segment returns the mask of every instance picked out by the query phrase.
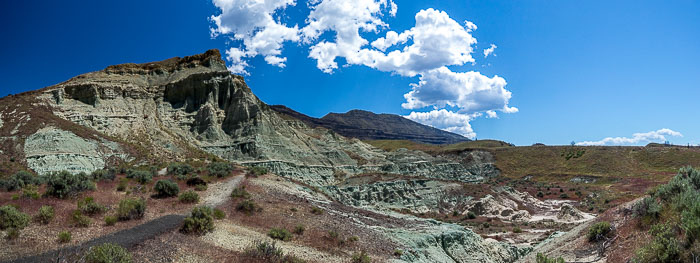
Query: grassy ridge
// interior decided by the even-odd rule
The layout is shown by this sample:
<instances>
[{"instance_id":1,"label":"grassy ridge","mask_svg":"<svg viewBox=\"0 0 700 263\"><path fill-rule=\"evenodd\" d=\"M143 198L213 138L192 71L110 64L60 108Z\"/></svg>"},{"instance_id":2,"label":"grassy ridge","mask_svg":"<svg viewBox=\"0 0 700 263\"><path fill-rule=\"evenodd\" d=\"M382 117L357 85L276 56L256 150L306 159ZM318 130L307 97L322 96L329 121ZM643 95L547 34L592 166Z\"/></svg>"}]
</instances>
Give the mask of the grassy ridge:
<instances>
[{"instance_id":1,"label":"grassy ridge","mask_svg":"<svg viewBox=\"0 0 700 263\"><path fill-rule=\"evenodd\" d=\"M399 148L404 148L423 151L433 154L458 154L465 151L478 150L484 150L493 154L496 160L496 165L505 177L521 178L529 175L553 180L560 179L568 179L578 176L590 176L606 178L623 178L634 177L651 179L655 181L664 182L671 178L679 168L689 165L700 166L700 148L637 146L632 147L588 146L513 146L507 143L493 140L472 141L449 145L436 145L424 144L408 141L379 140L366 142L372 145L388 151L393 151Z\"/></svg>"}]
</instances>

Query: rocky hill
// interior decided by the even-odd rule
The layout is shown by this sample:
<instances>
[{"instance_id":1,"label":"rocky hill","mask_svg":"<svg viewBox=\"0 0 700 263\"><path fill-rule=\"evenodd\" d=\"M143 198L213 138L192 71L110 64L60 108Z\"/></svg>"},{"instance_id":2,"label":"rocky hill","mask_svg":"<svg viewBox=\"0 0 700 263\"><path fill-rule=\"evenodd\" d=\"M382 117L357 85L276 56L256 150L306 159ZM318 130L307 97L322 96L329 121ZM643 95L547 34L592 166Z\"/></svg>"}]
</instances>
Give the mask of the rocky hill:
<instances>
[{"instance_id":1,"label":"rocky hill","mask_svg":"<svg viewBox=\"0 0 700 263\"><path fill-rule=\"evenodd\" d=\"M407 140L424 143L435 144L451 144L469 140L469 139L457 134L445 131L415 122L395 114L376 114L368 111L358 110L352 110L345 113L330 113L320 118L314 118L295 111L283 105L272 105L271 107L276 111L300 120L313 127L321 126L334 131L346 137L356 138L364 140Z\"/></svg>"},{"instance_id":2,"label":"rocky hill","mask_svg":"<svg viewBox=\"0 0 700 263\"><path fill-rule=\"evenodd\" d=\"M351 208L352 212L322 224L350 225L370 234L374 240L387 240L412 252L399 255L398 262L438 261L443 262L512 262L527 252L530 248L483 238L474 232L459 225L414 217L411 213L442 212L460 208L464 214L473 197L455 194L463 185L480 183L499 174L488 152L474 151L465 156L433 156L420 151L402 149L388 152L338 133L351 131L345 127L357 126L365 128L389 123L374 134L397 134L396 129L428 130L438 135L437 130L414 123L401 117L354 111L341 116L330 115L322 118L322 122L337 123L339 132L315 124L311 121L280 113L258 99L247 86L242 77L229 73L217 49L202 54L150 63L114 65L100 71L83 74L57 85L0 99L0 173L7 175L26 168L43 175L65 170L72 173L89 172L107 167L124 166L137 167L142 166L163 167L172 162L204 163L223 159L242 166L266 168L278 176L272 188L287 195L294 194L294 199L329 207L329 214L336 215ZM18 242L8 250L0 251L2 255L15 255L20 246L31 247L30 243ZM416 136L414 139L439 140L438 136ZM106 188L99 190L104 194L121 195ZM309 193L323 196L323 200L309 199ZM375 219L367 221L367 211L373 211ZM254 186L271 178L251 181ZM1 200L11 200L9 195L0 195ZM282 177L290 186L282 187ZM270 191L262 191L261 200ZM380 247L369 241L368 247ZM397 209L409 214L400 214Z\"/></svg>"}]
</instances>

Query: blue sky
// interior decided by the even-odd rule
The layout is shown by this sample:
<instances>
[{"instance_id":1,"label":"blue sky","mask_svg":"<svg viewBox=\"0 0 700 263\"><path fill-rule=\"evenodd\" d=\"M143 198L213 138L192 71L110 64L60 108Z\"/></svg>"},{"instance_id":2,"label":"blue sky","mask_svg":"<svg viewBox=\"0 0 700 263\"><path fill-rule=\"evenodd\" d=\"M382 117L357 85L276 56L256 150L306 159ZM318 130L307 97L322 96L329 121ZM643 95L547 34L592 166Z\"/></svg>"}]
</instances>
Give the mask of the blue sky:
<instances>
[{"instance_id":1,"label":"blue sky","mask_svg":"<svg viewBox=\"0 0 700 263\"><path fill-rule=\"evenodd\" d=\"M368 13L340 12L343 16L333 15L334 0L325 0L310 4L303 1L277 0L278 5L240 9L232 8L245 1L222 0L204 1L128 1L3 1L0 5L2 11L0 79L0 95L13 94L58 83L78 74L102 69L111 64L153 61L199 53L212 48L242 51L246 81L261 99L270 104L283 104L309 115L319 117L329 113L360 109L411 116L415 120L479 138L495 138L521 145L542 142L548 144L567 144L571 141L596 143L641 145L666 139L679 144L700 144L700 123L696 119L700 94L700 1L394 1L395 9L389 0L359 1L352 11L368 9ZM375 24L376 31L360 30L358 36L367 43L352 47L353 39L337 40L335 34L353 29L333 27L331 17L342 27L353 14L365 24ZM337 68L321 67L310 54L318 43L337 44L341 53L335 60ZM399 34L411 29L405 42L400 41L384 50L371 43L380 38L389 40L389 30ZM410 47L429 55L424 58L399 63L388 59L390 51L403 51L401 55L411 55ZM271 29L258 43L280 44L278 49L267 45L255 47L244 43L265 29ZM245 14L269 14L273 20L251 23L257 16L242 21L237 9ZM430 26L449 30L447 34L426 37L421 45L419 38L442 30L431 30ZM482 51L492 44L498 46L487 58ZM413 89L420 91L409 96L415 103L408 105L405 95ZM415 26L418 15L431 23ZM439 49L430 49L431 41L442 41ZM218 24L209 18L220 15L224 19ZM309 15L315 9L317 24ZM242 63L230 60L228 64L233 67ZM375 4L371 6L359 6L360 2ZM357 54L372 54L370 59ZM219 36L212 38L212 28Z\"/></svg>"}]
</instances>

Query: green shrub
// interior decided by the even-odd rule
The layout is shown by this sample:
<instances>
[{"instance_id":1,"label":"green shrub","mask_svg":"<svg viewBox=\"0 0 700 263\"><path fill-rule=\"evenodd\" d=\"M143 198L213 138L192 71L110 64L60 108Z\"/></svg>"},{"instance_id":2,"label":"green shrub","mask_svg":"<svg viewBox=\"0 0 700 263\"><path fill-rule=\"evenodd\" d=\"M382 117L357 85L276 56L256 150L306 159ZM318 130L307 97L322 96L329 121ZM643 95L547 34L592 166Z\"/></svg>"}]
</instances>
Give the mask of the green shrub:
<instances>
[{"instance_id":1,"label":"green shrub","mask_svg":"<svg viewBox=\"0 0 700 263\"><path fill-rule=\"evenodd\" d=\"M537 192L536 196L540 198L543 198L544 197L544 193L540 191L538 192Z\"/></svg>"},{"instance_id":2,"label":"green shrub","mask_svg":"<svg viewBox=\"0 0 700 263\"><path fill-rule=\"evenodd\" d=\"M299 224L294 228L293 232L294 234L301 235L305 232L305 226L301 224Z\"/></svg>"},{"instance_id":3,"label":"green shrub","mask_svg":"<svg viewBox=\"0 0 700 263\"><path fill-rule=\"evenodd\" d=\"M20 212L16 207L8 205L0 206L0 230L3 230L11 228L20 230L24 228L28 225L30 220L30 216L25 213Z\"/></svg>"},{"instance_id":4,"label":"green shrub","mask_svg":"<svg viewBox=\"0 0 700 263\"><path fill-rule=\"evenodd\" d=\"M192 177L187 180L186 183L189 186L199 186L201 185L206 187L207 185L206 181L199 177Z\"/></svg>"},{"instance_id":5,"label":"green shrub","mask_svg":"<svg viewBox=\"0 0 700 263\"><path fill-rule=\"evenodd\" d=\"M100 214L106 211L107 209L105 206L95 202L93 197L87 197L83 199L78 201L77 206L78 208L83 214L90 215L90 216Z\"/></svg>"},{"instance_id":6,"label":"green shrub","mask_svg":"<svg viewBox=\"0 0 700 263\"><path fill-rule=\"evenodd\" d=\"M588 240L592 242L601 240L604 237L611 231L611 226L609 222L603 221L597 223L590 227L587 236L588 236Z\"/></svg>"},{"instance_id":7,"label":"green shrub","mask_svg":"<svg viewBox=\"0 0 700 263\"><path fill-rule=\"evenodd\" d=\"M48 176L47 188L46 195L64 199L83 191L90 190L94 190L95 186L86 173L72 174L66 171L54 173Z\"/></svg>"},{"instance_id":8,"label":"green shrub","mask_svg":"<svg viewBox=\"0 0 700 263\"><path fill-rule=\"evenodd\" d=\"M23 188L22 189L22 196L26 198L34 199L35 200L40 198L40 195L38 191L38 186L34 185L27 185Z\"/></svg>"},{"instance_id":9,"label":"green shrub","mask_svg":"<svg viewBox=\"0 0 700 263\"><path fill-rule=\"evenodd\" d=\"M212 162L214 163L210 163L207 167L208 172L210 176L215 176L220 178L229 176L233 170L233 166L229 163L223 162Z\"/></svg>"},{"instance_id":10,"label":"green shrub","mask_svg":"<svg viewBox=\"0 0 700 263\"><path fill-rule=\"evenodd\" d=\"M191 190L181 193L179 197L179 201L182 203L195 203L199 202L199 195L195 192Z\"/></svg>"},{"instance_id":11,"label":"green shrub","mask_svg":"<svg viewBox=\"0 0 700 263\"><path fill-rule=\"evenodd\" d=\"M566 199L570 197L565 193L561 193L563 194L560 194L560 198L562 199Z\"/></svg>"},{"instance_id":12,"label":"green shrub","mask_svg":"<svg viewBox=\"0 0 700 263\"><path fill-rule=\"evenodd\" d=\"M10 228L9 230L8 228L6 235L6 239L11 240L17 239L18 238L20 234L20 230L19 230L15 228Z\"/></svg>"},{"instance_id":13,"label":"green shrub","mask_svg":"<svg viewBox=\"0 0 700 263\"><path fill-rule=\"evenodd\" d=\"M317 207L313 207L311 211L312 214L319 215L323 214L323 210L321 208Z\"/></svg>"},{"instance_id":14,"label":"green shrub","mask_svg":"<svg viewBox=\"0 0 700 263\"><path fill-rule=\"evenodd\" d=\"M246 199L250 197L250 195L245 189L245 187L240 187L235 189L234 189L231 194L231 196L233 199L242 198Z\"/></svg>"},{"instance_id":15,"label":"green shrub","mask_svg":"<svg viewBox=\"0 0 700 263\"><path fill-rule=\"evenodd\" d=\"M249 215L255 212L262 210L259 206L252 201L248 200L245 200L243 201L237 205L236 209L239 211L243 212L248 215Z\"/></svg>"},{"instance_id":16,"label":"green shrub","mask_svg":"<svg viewBox=\"0 0 700 263\"><path fill-rule=\"evenodd\" d=\"M153 178L153 173L149 171L140 170L136 170L128 169L126 173L127 177L135 180L141 184L145 184L151 182Z\"/></svg>"},{"instance_id":17,"label":"green shrub","mask_svg":"<svg viewBox=\"0 0 700 263\"><path fill-rule=\"evenodd\" d=\"M188 164L180 163L171 163L167 168L167 170L168 174L173 175L178 175L182 176L190 174L194 172L194 168Z\"/></svg>"},{"instance_id":18,"label":"green shrub","mask_svg":"<svg viewBox=\"0 0 700 263\"><path fill-rule=\"evenodd\" d=\"M213 217L218 220L224 219L226 216L225 212L217 208L215 208L213 212Z\"/></svg>"},{"instance_id":19,"label":"green shrub","mask_svg":"<svg viewBox=\"0 0 700 263\"><path fill-rule=\"evenodd\" d=\"M74 225L78 227L88 227L91 223L91 219L88 217L82 214L83 213L79 210L74 210L71 215Z\"/></svg>"},{"instance_id":20,"label":"green shrub","mask_svg":"<svg viewBox=\"0 0 700 263\"><path fill-rule=\"evenodd\" d=\"M476 214L473 212L469 211L467 214L467 218L470 219L474 219L476 218Z\"/></svg>"},{"instance_id":21,"label":"green shrub","mask_svg":"<svg viewBox=\"0 0 700 263\"><path fill-rule=\"evenodd\" d=\"M328 233L328 237L332 239L334 239L334 240L339 238L339 234L338 232L333 230L329 230Z\"/></svg>"},{"instance_id":22,"label":"green shrub","mask_svg":"<svg viewBox=\"0 0 700 263\"><path fill-rule=\"evenodd\" d=\"M536 263L565 263L564 259L560 257L556 258L550 258L545 255L541 253L537 253L536 256Z\"/></svg>"},{"instance_id":23,"label":"green shrub","mask_svg":"<svg viewBox=\"0 0 700 263\"><path fill-rule=\"evenodd\" d=\"M55 215L54 209L53 207L48 205L44 205L39 208L38 213L36 216L36 220L44 224L49 224L53 219Z\"/></svg>"},{"instance_id":24,"label":"green shrub","mask_svg":"<svg viewBox=\"0 0 700 263\"><path fill-rule=\"evenodd\" d=\"M66 243L71 241L72 237L71 232L67 231L63 231L58 234L58 241L61 243Z\"/></svg>"},{"instance_id":25,"label":"green shrub","mask_svg":"<svg viewBox=\"0 0 700 263\"><path fill-rule=\"evenodd\" d=\"M523 231L521 228L516 226L516 227L513 228L513 233L522 233Z\"/></svg>"},{"instance_id":26,"label":"green shrub","mask_svg":"<svg viewBox=\"0 0 700 263\"><path fill-rule=\"evenodd\" d=\"M401 257L403 255L403 251L399 249L395 249L393 253L394 256L397 257Z\"/></svg>"},{"instance_id":27,"label":"green shrub","mask_svg":"<svg viewBox=\"0 0 700 263\"><path fill-rule=\"evenodd\" d=\"M292 239L292 235L287 229L281 228L273 228L268 232L268 236L271 238L284 241L288 241Z\"/></svg>"},{"instance_id":28,"label":"green shrub","mask_svg":"<svg viewBox=\"0 0 700 263\"><path fill-rule=\"evenodd\" d=\"M113 181L116 177L116 170L112 168L108 169L102 169L96 170L91 173L91 178L95 181L99 181L108 180Z\"/></svg>"},{"instance_id":29,"label":"green shrub","mask_svg":"<svg viewBox=\"0 0 700 263\"><path fill-rule=\"evenodd\" d=\"M16 190L21 189L28 185L37 185L41 184L43 180L39 177L34 175L31 173L24 171L19 171L14 174L7 179L3 180L0 180L0 188L4 189L7 191L12 191Z\"/></svg>"},{"instance_id":30,"label":"green shrub","mask_svg":"<svg viewBox=\"0 0 700 263\"><path fill-rule=\"evenodd\" d=\"M156 192L156 196L161 198L177 196L179 192L179 188L177 184L175 182L168 180L160 180L158 181L157 181L154 187L154 191Z\"/></svg>"},{"instance_id":31,"label":"green shrub","mask_svg":"<svg viewBox=\"0 0 700 263\"><path fill-rule=\"evenodd\" d=\"M304 263L305 261L294 256L290 255L286 255L281 248L277 247L276 243L273 242L261 241L258 240L254 242L252 246L245 250L244 255L256 259L261 261L259 262L278 263Z\"/></svg>"},{"instance_id":32,"label":"green shrub","mask_svg":"<svg viewBox=\"0 0 700 263\"><path fill-rule=\"evenodd\" d=\"M347 239L349 242L355 242L359 241L359 237L357 236L352 236Z\"/></svg>"},{"instance_id":33,"label":"green shrub","mask_svg":"<svg viewBox=\"0 0 700 263\"><path fill-rule=\"evenodd\" d=\"M354 263L371 263L371 259L364 250L360 252L356 252L352 254L351 262Z\"/></svg>"},{"instance_id":34,"label":"green shrub","mask_svg":"<svg viewBox=\"0 0 700 263\"><path fill-rule=\"evenodd\" d=\"M190 216L186 217L182 226L181 231L185 233L200 234L204 234L208 232L212 232L214 230L213 215L212 217L213 212L211 208L204 206L199 207L195 207L191 212Z\"/></svg>"},{"instance_id":35,"label":"green shrub","mask_svg":"<svg viewBox=\"0 0 700 263\"><path fill-rule=\"evenodd\" d=\"M106 226L111 226L115 225L118 219L116 216L105 216L104 221Z\"/></svg>"},{"instance_id":36,"label":"green shrub","mask_svg":"<svg viewBox=\"0 0 700 263\"><path fill-rule=\"evenodd\" d=\"M134 219L138 219L143 218L145 211L146 207L145 200L141 199L124 199L120 201L117 211L117 216L119 220L124 221Z\"/></svg>"},{"instance_id":37,"label":"green shrub","mask_svg":"<svg viewBox=\"0 0 700 263\"><path fill-rule=\"evenodd\" d=\"M91 247L88 251L85 258L87 262L92 263L129 263L133 261L130 253L124 248L118 245L111 243L107 243L100 245Z\"/></svg>"},{"instance_id":38,"label":"green shrub","mask_svg":"<svg viewBox=\"0 0 700 263\"><path fill-rule=\"evenodd\" d=\"M122 178L119 182L117 186L116 190L121 192L125 191L128 185L128 179L124 178Z\"/></svg>"},{"instance_id":39,"label":"green shrub","mask_svg":"<svg viewBox=\"0 0 700 263\"><path fill-rule=\"evenodd\" d=\"M646 217L654 220L658 218L661 212L661 205L657 202L655 198L651 197L646 197L633 205L633 210L635 215L641 217Z\"/></svg>"},{"instance_id":40,"label":"green shrub","mask_svg":"<svg viewBox=\"0 0 700 263\"><path fill-rule=\"evenodd\" d=\"M268 169L264 167L254 166L256 167L250 167L248 173L249 176L257 177L268 173Z\"/></svg>"},{"instance_id":41,"label":"green shrub","mask_svg":"<svg viewBox=\"0 0 700 263\"><path fill-rule=\"evenodd\" d=\"M195 185L194 188L195 191L206 191L207 189L207 185Z\"/></svg>"},{"instance_id":42,"label":"green shrub","mask_svg":"<svg viewBox=\"0 0 700 263\"><path fill-rule=\"evenodd\" d=\"M681 248L670 226L666 224L659 224L652 226L649 232L652 236L652 241L648 244L637 250L635 254L635 262L654 262L663 263L680 262Z\"/></svg>"}]
</instances>

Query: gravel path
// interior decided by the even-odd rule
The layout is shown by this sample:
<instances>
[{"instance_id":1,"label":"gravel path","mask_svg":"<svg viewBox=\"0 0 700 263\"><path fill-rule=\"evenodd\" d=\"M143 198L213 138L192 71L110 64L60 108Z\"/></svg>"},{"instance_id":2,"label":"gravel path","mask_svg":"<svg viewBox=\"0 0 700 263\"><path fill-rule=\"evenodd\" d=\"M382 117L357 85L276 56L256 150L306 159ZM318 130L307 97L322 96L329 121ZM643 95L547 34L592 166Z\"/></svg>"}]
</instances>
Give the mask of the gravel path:
<instances>
[{"instance_id":1,"label":"gravel path","mask_svg":"<svg viewBox=\"0 0 700 263\"><path fill-rule=\"evenodd\" d=\"M36 255L18 259L9 262L25 263L42 262L74 262L80 260L77 258L83 252L93 246L108 243L114 243L126 248L129 248L167 232L173 231L181 226L186 215L174 214L164 216L134 227L96 238L78 245L55 250ZM238 175L227 181L214 184L211 184L209 193L201 204L212 207L218 206L226 201L232 190L238 186L244 178L244 175Z\"/></svg>"},{"instance_id":2,"label":"gravel path","mask_svg":"<svg viewBox=\"0 0 700 263\"><path fill-rule=\"evenodd\" d=\"M123 230L104 236L88 241L82 244L52 251L37 255L18 259L10 262L26 263L37 262L73 262L77 260L76 256L93 246L106 243L114 243L126 247L132 247L148 239L154 238L159 235L173 230L181 226L185 216L181 215L167 215L132 228Z\"/></svg>"}]
</instances>

